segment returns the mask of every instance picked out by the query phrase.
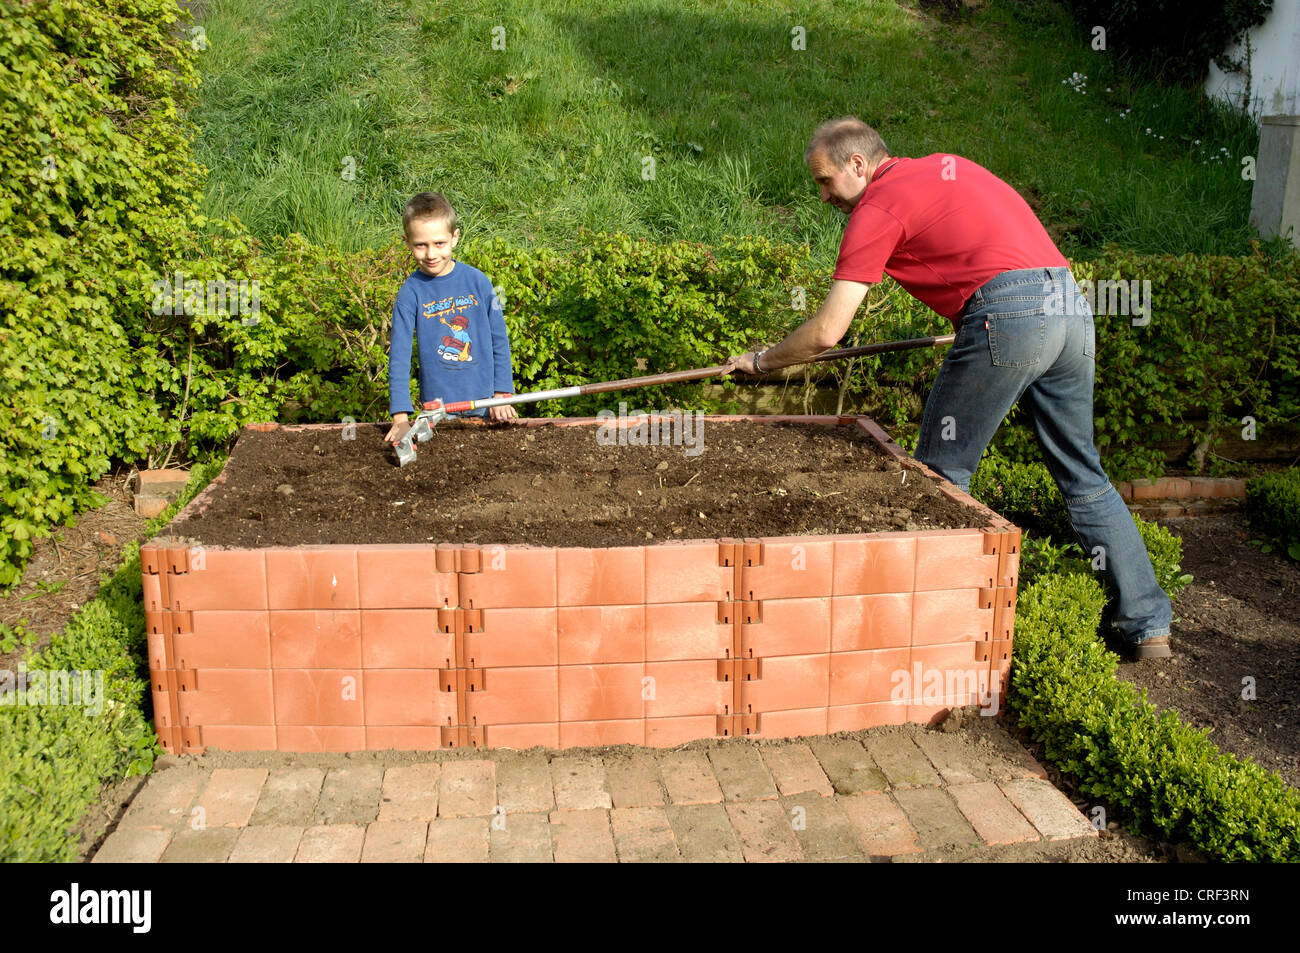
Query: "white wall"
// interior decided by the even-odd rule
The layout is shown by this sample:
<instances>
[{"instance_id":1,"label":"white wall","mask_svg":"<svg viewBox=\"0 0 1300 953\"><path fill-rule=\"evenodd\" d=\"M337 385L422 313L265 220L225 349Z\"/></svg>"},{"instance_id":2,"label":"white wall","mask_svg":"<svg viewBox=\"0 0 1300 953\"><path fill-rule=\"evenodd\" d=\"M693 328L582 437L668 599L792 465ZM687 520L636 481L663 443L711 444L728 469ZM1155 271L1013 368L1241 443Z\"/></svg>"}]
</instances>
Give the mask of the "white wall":
<instances>
[{"instance_id":1,"label":"white wall","mask_svg":"<svg viewBox=\"0 0 1300 953\"><path fill-rule=\"evenodd\" d=\"M1251 47L1251 111L1257 118L1261 115L1300 115L1300 0L1273 0L1273 7L1265 22L1249 32ZM1205 88L1207 94L1227 99L1240 107L1246 85L1245 75L1235 73L1226 74L1212 64ZM1240 45L1227 50L1227 56L1233 59L1244 59L1245 41Z\"/></svg>"}]
</instances>

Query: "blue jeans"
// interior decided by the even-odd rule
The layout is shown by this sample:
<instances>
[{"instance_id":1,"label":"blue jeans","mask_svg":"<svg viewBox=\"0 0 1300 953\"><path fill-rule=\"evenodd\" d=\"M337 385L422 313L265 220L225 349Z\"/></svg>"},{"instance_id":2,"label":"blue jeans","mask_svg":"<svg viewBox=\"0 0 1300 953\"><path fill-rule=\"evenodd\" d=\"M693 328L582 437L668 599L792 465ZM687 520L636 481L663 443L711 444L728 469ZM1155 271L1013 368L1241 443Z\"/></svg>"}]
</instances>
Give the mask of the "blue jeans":
<instances>
[{"instance_id":1,"label":"blue jeans","mask_svg":"<svg viewBox=\"0 0 1300 953\"><path fill-rule=\"evenodd\" d=\"M974 293L961 314L959 328L926 403L916 457L966 492L985 447L1013 405L1019 401L1037 436L1047 466L1062 493L1072 525L1084 550L1116 597L1113 622L1122 637L1133 644L1170 633L1171 602L1157 582L1145 545L1129 511L1103 471L1093 439L1094 327L1092 312L1067 267L1012 270L996 276Z\"/></svg>"}]
</instances>

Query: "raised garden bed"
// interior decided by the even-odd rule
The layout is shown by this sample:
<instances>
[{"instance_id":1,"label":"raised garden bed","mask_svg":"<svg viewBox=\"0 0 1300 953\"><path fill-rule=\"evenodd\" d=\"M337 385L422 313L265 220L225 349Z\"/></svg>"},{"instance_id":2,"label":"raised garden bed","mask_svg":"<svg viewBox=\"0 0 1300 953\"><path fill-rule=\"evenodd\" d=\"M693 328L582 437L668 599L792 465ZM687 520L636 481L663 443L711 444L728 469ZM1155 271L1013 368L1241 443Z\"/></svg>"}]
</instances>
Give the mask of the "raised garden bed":
<instances>
[{"instance_id":1,"label":"raised garden bed","mask_svg":"<svg viewBox=\"0 0 1300 953\"><path fill-rule=\"evenodd\" d=\"M1009 669L1020 531L907 456L866 417L708 418L703 453L688 455L683 445L636 445L637 418L617 422L633 440L602 446L596 420L529 420L506 427L440 427L412 466L398 470L381 445L382 427L321 425L244 431L222 475L141 552L156 723L164 746L173 751L427 749L452 746L565 747L627 743L668 746L703 737L807 735L940 718L953 706L999 703Z\"/></svg>"}]
</instances>

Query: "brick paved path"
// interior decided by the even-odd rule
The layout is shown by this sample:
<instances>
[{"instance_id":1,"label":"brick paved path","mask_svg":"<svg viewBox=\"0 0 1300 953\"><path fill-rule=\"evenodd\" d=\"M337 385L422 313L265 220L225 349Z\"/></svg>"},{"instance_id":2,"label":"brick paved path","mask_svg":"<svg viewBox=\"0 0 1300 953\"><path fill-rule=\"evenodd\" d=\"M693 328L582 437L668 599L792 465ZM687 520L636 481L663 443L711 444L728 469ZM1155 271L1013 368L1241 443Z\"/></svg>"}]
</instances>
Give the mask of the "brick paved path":
<instances>
[{"instance_id":1,"label":"brick paved path","mask_svg":"<svg viewBox=\"0 0 1300 953\"><path fill-rule=\"evenodd\" d=\"M740 740L663 750L623 747L601 751L444 751L412 756L219 755L220 764L276 764L272 767L215 767L210 757L165 759L92 860L96 862L205 862L760 861L926 860L992 845L1096 836L1093 828L1028 755L991 754L969 736L907 726L820 738L758 742Z\"/></svg>"}]
</instances>

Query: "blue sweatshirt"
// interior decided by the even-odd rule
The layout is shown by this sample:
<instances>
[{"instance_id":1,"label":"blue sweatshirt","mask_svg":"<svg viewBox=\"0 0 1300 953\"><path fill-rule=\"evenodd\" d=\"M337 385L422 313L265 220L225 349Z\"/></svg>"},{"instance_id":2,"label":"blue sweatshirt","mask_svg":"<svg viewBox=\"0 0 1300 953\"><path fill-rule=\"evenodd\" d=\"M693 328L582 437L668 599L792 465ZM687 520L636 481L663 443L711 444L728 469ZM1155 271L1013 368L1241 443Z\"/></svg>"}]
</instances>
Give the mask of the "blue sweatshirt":
<instances>
[{"instance_id":1,"label":"blue sweatshirt","mask_svg":"<svg viewBox=\"0 0 1300 953\"><path fill-rule=\"evenodd\" d=\"M443 276L429 276L418 270L409 276L399 291L394 305L389 358L390 414L412 411L409 392L413 334L417 345L419 361L419 396L421 403L436 399L447 401L475 400L491 398L495 392L513 393L511 352L503 314L490 281L479 269L457 261L451 271Z\"/></svg>"}]
</instances>

